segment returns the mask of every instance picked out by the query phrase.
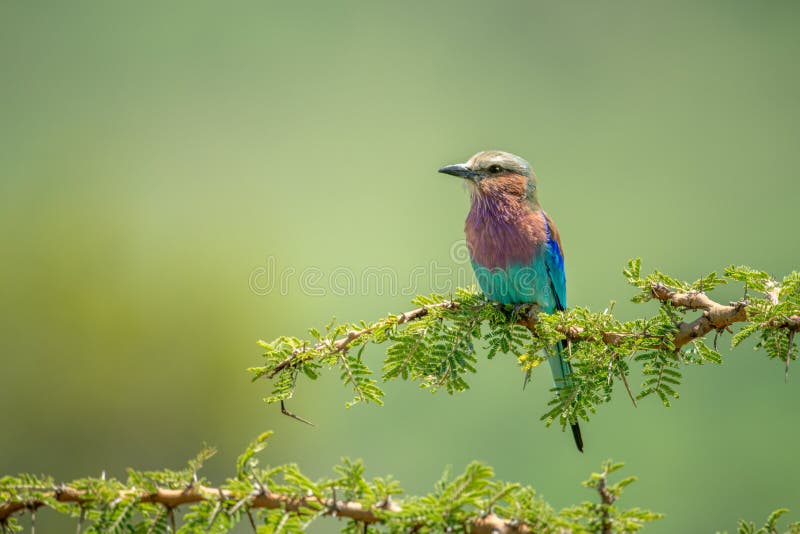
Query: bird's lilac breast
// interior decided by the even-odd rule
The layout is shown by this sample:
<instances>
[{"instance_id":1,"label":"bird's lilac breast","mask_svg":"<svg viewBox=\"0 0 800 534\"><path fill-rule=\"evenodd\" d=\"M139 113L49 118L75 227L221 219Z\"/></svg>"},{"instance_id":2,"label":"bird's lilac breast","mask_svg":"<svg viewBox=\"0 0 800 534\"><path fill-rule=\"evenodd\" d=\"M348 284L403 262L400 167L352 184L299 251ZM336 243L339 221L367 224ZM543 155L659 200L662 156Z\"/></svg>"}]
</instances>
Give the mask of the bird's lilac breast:
<instances>
[{"instance_id":1,"label":"bird's lilac breast","mask_svg":"<svg viewBox=\"0 0 800 534\"><path fill-rule=\"evenodd\" d=\"M465 224L465 231L468 248L473 261L488 269L503 269L512 265L530 265L542 252L547 241L547 230L545 221L540 212L534 212L525 204L516 205L484 199L478 199L473 203Z\"/></svg>"},{"instance_id":2,"label":"bird's lilac breast","mask_svg":"<svg viewBox=\"0 0 800 534\"><path fill-rule=\"evenodd\" d=\"M465 232L474 270L480 287L489 299L506 304L534 302L541 306L543 310L550 311L556 307L556 301L550 286L545 257L548 239L547 225L543 212L531 210L527 203L498 202L483 198L475 201L465 224Z\"/></svg>"}]
</instances>

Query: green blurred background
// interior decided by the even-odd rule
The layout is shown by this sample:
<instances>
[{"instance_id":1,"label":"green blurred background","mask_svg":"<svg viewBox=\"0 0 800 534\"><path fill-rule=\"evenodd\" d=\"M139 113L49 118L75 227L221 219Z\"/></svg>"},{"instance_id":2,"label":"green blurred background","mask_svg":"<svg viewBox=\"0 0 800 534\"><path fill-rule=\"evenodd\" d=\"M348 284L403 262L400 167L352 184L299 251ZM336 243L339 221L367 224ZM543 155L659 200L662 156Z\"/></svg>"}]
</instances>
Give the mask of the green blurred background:
<instances>
[{"instance_id":1,"label":"green blurred background","mask_svg":"<svg viewBox=\"0 0 800 534\"><path fill-rule=\"evenodd\" d=\"M614 298L621 318L654 311L626 303L632 293L619 273L628 257L642 256L645 266L689 278L743 262L781 275L800 266L795 235L800 131L799 6L796 2L285 2L4 2L0 3L0 302L1 405L0 473L43 472L64 480L102 472L124 477L124 468L181 467L206 441L221 449L205 474L217 483L233 472L234 458L259 431L275 429L265 462L296 461L310 476L325 476L341 456L364 458L370 475L394 474L411 493L427 490L449 463L458 471L475 458L493 465L500 477L532 484L557 508L595 497L578 484L607 457L628 462L626 472L641 477L622 503L666 512L667 518L647 530L655 533L732 531L738 516L760 520L775 507L788 506L800 520L800 468L795 460L800 375L783 384L783 367L746 347L724 354L725 366L688 369L680 399L667 411L653 398L633 409L623 391L585 427L586 454L575 453L571 437L540 423L550 379L539 371L525 393L512 357L482 362L470 391L457 396L429 395L408 382L387 385L386 407L343 408L350 396L334 376L302 383L290 408L318 424L312 429L261 403L269 384L251 383L244 368L260 363L256 339L298 334L331 319L359 320L409 308L409 295L360 291L347 295L310 296L294 278L286 292L254 293L248 280L273 257L279 268L334 270L390 267L405 281L417 266L462 267L449 252L461 236L469 196L455 179L435 174L439 166L464 160L482 148L502 148L529 158L539 176L542 203L559 224L566 250L570 303L602 309ZM43 511L39 518L54 532L75 527ZM314 531L330 532L337 523L323 520ZM381 351L372 349L368 359L380 368Z\"/></svg>"}]
</instances>

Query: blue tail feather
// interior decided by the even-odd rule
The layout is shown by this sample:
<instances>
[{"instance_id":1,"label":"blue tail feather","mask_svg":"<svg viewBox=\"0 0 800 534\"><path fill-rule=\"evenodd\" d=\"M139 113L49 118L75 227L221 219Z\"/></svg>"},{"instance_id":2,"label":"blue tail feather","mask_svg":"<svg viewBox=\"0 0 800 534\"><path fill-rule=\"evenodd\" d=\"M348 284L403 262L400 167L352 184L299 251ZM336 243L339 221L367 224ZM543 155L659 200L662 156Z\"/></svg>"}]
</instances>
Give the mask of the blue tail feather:
<instances>
[{"instance_id":1,"label":"blue tail feather","mask_svg":"<svg viewBox=\"0 0 800 534\"><path fill-rule=\"evenodd\" d=\"M559 341L548 354L548 361L550 365L556 388L568 387L572 386L572 369L570 363L563 358L564 346L563 341ZM571 423L571 427L576 446L580 452L583 452L583 443L579 423L576 421Z\"/></svg>"}]
</instances>

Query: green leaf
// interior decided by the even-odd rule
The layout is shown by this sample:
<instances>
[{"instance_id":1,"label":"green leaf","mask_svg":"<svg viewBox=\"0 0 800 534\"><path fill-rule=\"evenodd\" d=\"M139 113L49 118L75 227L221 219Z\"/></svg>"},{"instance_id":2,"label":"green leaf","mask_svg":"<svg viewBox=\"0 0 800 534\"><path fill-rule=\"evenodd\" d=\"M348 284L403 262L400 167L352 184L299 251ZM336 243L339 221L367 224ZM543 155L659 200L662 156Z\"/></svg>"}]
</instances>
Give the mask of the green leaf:
<instances>
[{"instance_id":1,"label":"green leaf","mask_svg":"<svg viewBox=\"0 0 800 534\"><path fill-rule=\"evenodd\" d=\"M249 444L245 450L237 459L236 465L237 469L237 477L240 479L245 479L250 472L257 466L257 460L253 457L266 447L268 439L273 435L273 431L266 431L259 435L254 441Z\"/></svg>"},{"instance_id":2,"label":"green leaf","mask_svg":"<svg viewBox=\"0 0 800 534\"><path fill-rule=\"evenodd\" d=\"M700 339L695 339L693 343L701 359L712 363L721 364L722 362L722 357L717 351L710 348Z\"/></svg>"}]
</instances>

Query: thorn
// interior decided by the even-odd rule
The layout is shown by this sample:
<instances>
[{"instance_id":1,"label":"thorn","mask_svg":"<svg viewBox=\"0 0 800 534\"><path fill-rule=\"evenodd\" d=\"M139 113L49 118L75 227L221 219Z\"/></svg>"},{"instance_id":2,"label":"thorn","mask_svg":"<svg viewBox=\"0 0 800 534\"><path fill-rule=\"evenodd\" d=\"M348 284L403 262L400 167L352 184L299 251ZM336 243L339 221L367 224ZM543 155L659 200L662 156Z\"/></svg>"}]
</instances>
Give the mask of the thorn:
<instances>
[{"instance_id":1,"label":"thorn","mask_svg":"<svg viewBox=\"0 0 800 534\"><path fill-rule=\"evenodd\" d=\"M251 479L254 483L255 487L256 485L259 490L261 496L268 494L267 490L260 480L256 477L254 475Z\"/></svg>"},{"instance_id":2,"label":"thorn","mask_svg":"<svg viewBox=\"0 0 800 534\"><path fill-rule=\"evenodd\" d=\"M384 510L391 510L393 506L393 504L391 494L387 495L386 495L384 499L378 504L378 508Z\"/></svg>"},{"instance_id":3,"label":"thorn","mask_svg":"<svg viewBox=\"0 0 800 534\"><path fill-rule=\"evenodd\" d=\"M332 503L328 508L330 512L332 517L337 517L339 509L338 508L338 504L336 491L336 487L332 485L331 491L332 489Z\"/></svg>"},{"instance_id":4,"label":"thorn","mask_svg":"<svg viewBox=\"0 0 800 534\"><path fill-rule=\"evenodd\" d=\"M289 411L285 408L285 404L284 400L280 400L281 412L282 414L313 427L315 424Z\"/></svg>"}]
</instances>

